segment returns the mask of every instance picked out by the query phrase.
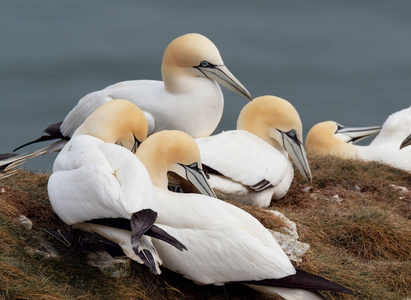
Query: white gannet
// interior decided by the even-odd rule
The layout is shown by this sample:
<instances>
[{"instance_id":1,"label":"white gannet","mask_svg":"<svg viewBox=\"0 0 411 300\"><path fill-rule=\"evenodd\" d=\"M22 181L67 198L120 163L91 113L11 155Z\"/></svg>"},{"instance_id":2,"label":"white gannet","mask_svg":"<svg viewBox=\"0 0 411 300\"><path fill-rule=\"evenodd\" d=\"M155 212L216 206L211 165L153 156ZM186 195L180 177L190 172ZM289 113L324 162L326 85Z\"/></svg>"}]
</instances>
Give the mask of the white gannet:
<instances>
[{"instance_id":1,"label":"white gannet","mask_svg":"<svg viewBox=\"0 0 411 300\"><path fill-rule=\"evenodd\" d=\"M263 96L254 99L242 109L237 122L237 130L227 131L209 137L197 138L196 141L200 149L202 162L205 169L209 171L210 177L209 181L218 198L231 200L262 207L268 207L272 199L280 199L287 193L294 175L293 166L287 155L290 155L302 175L310 183L312 178L303 143L302 124L298 113L288 101L274 96Z\"/></svg>"},{"instance_id":2,"label":"white gannet","mask_svg":"<svg viewBox=\"0 0 411 300\"><path fill-rule=\"evenodd\" d=\"M153 243L166 267L199 284L209 284L220 285L232 282L239 282L269 294L278 294L287 299L319 299L317 295L305 289L323 289L351 293L349 289L314 275L295 269L286 255L271 234L259 221L243 210L223 201L200 194L176 193L167 190L168 181L167 172L171 171L181 173L183 165L201 168L200 153L195 141L185 133L174 131L164 131L152 135L145 140L138 149L136 154L145 165L151 177L161 212L155 224L178 239L187 247L188 251L181 252L161 241L153 239ZM107 232L115 236L115 229L95 224L83 223L77 225L80 229L103 233ZM119 230L119 234L127 234L126 230ZM293 298L297 293L299 298Z\"/></svg>"},{"instance_id":3,"label":"white gannet","mask_svg":"<svg viewBox=\"0 0 411 300\"><path fill-rule=\"evenodd\" d=\"M218 83L251 100L251 95L246 89L231 73L224 64L217 47L207 38L202 35L193 33L181 36L175 39L169 44L164 53L161 70L163 81L149 80L137 80L120 82L107 87L101 90L90 93L83 97L65 118L63 122L54 124L45 129L46 134L36 140L23 145L15 149L15 151L25 146L33 143L55 139L59 139L59 144L45 149L42 154L60 150L75 131L94 110L101 105L111 100L119 98L131 101L144 111L148 124L148 135L166 129L174 129L181 130L194 137L207 136L211 134L219 124L223 112L224 98Z\"/></svg>"},{"instance_id":4,"label":"white gannet","mask_svg":"<svg viewBox=\"0 0 411 300\"><path fill-rule=\"evenodd\" d=\"M149 237L142 234L145 234L160 238L170 238L176 247L183 251L184 246L164 232L160 231L160 237L151 232L157 229L153 225L158 213L158 207L149 175L144 166L134 154L139 143L147 137L147 124L143 112L135 105L128 101L117 99L103 105L94 111L75 132L72 138L61 151L54 162L53 171L48 183L48 192L51 204L57 215L68 225L105 218L127 218L132 229L132 235L125 241L120 239L117 242L131 258L147 265L155 275L161 272L158 265L162 262L158 257Z\"/></svg>"},{"instance_id":5,"label":"white gannet","mask_svg":"<svg viewBox=\"0 0 411 300\"><path fill-rule=\"evenodd\" d=\"M411 145L411 133L409 136L404 139L400 146L400 150L401 149L410 145Z\"/></svg>"},{"instance_id":6,"label":"white gannet","mask_svg":"<svg viewBox=\"0 0 411 300\"><path fill-rule=\"evenodd\" d=\"M407 171L411 171L411 148L408 148L400 150L400 146L411 130L411 107L390 115L381 127L349 128L343 126L333 121L322 122L313 126L307 135L305 144L307 152L320 155L333 155L348 159L357 159L367 161L375 161L390 165ZM352 143L358 140L379 132L379 133L370 144L365 146L353 145Z\"/></svg>"}]
</instances>

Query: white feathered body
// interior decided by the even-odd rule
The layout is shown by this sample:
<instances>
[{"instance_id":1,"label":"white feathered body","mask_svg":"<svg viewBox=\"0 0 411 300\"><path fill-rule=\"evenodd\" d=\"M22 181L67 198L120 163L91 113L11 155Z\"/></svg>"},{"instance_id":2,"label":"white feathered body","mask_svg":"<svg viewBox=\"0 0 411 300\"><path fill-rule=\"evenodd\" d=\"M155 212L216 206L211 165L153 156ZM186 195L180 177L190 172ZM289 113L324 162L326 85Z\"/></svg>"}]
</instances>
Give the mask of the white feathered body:
<instances>
[{"instance_id":1,"label":"white feathered body","mask_svg":"<svg viewBox=\"0 0 411 300\"><path fill-rule=\"evenodd\" d=\"M197 194L186 194L174 193L155 187L156 195L163 213L159 217L156 224L187 246L188 251L179 251L170 245L159 240L152 240L165 266L200 284L222 284L234 281L257 280L271 278L281 278L295 273L295 269L286 255L270 233L263 227L259 221L246 212L223 201Z\"/></svg>"},{"instance_id":2,"label":"white feathered body","mask_svg":"<svg viewBox=\"0 0 411 300\"><path fill-rule=\"evenodd\" d=\"M158 211L158 206L154 196L151 180L144 166L132 152L120 146L104 142L97 138L86 135L81 135L75 137L68 142L56 158L53 168L53 173L50 177L48 184L48 190L50 201L57 215L67 224L72 224L100 218L115 218L120 217L129 219L132 213L148 208Z\"/></svg>"},{"instance_id":3,"label":"white feathered body","mask_svg":"<svg viewBox=\"0 0 411 300\"><path fill-rule=\"evenodd\" d=\"M390 115L384 123L381 131L375 139L367 146L358 146L357 151L358 158L368 161L375 161L384 163L411 172L411 147L407 147L400 150L400 146L402 142L411 132L411 107L407 108Z\"/></svg>"},{"instance_id":4,"label":"white feathered body","mask_svg":"<svg viewBox=\"0 0 411 300\"><path fill-rule=\"evenodd\" d=\"M183 131L194 137L207 136L211 134L215 129L220 121L223 111L224 102L223 95L219 86L215 81L202 77L186 77L181 78L182 86L181 91L177 93L170 93L166 91L162 81L147 80L137 80L120 82L116 84L109 86L101 90L90 93L83 97L67 116L61 126L61 131L64 136L71 136L74 132L92 112L102 104L114 99L124 99L134 103L145 113L149 127L148 133L151 134L165 129L170 130L174 129Z\"/></svg>"},{"instance_id":5,"label":"white feathered body","mask_svg":"<svg viewBox=\"0 0 411 300\"><path fill-rule=\"evenodd\" d=\"M209 183L219 198L237 201L245 204L266 207L270 205L271 199L280 199L287 193L294 175L293 167L288 157L266 142L253 134L243 130L225 131L215 136L200 138L196 139L201 155L202 163L221 173L222 175L210 174L210 178Z\"/></svg>"}]
</instances>

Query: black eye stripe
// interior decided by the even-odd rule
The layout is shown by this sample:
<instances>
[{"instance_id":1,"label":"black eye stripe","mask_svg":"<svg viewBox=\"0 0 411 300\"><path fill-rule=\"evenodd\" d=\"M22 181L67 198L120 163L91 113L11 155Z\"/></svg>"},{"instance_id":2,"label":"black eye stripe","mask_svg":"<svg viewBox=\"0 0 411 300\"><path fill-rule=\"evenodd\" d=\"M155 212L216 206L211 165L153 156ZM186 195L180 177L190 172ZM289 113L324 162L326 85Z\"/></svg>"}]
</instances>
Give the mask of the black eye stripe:
<instances>
[{"instance_id":1,"label":"black eye stripe","mask_svg":"<svg viewBox=\"0 0 411 300\"><path fill-rule=\"evenodd\" d=\"M214 68L217 66L213 64L212 64L207 61L203 60L197 67L206 68Z\"/></svg>"}]
</instances>

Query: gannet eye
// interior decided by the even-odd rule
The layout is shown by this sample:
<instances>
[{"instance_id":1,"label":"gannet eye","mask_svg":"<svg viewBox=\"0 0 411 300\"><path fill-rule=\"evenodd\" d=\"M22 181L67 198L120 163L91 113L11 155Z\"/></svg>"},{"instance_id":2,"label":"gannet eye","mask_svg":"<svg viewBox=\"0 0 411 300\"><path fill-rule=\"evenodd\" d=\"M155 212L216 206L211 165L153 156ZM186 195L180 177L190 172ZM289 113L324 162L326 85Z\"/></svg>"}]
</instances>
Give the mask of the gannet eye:
<instances>
[{"instance_id":1,"label":"gannet eye","mask_svg":"<svg viewBox=\"0 0 411 300\"><path fill-rule=\"evenodd\" d=\"M198 164L199 163L195 162L190 165L188 166L191 168L198 168Z\"/></svg>"},{"instance_id":2,"label":"gannet eye","mask_svg":"<svg viewBox=\"0 0 411 300\"><path fill-rule=\"evenodd\" d=\"M201 61L200 66L206 68L210 67L210 63L206 61Z\"/></svg>"},{"instance_id":3,"label":"gannet eye","mask_svg":"<svg viewBox=\"0 0 411 300\"><path fill-rule=\"evenodd\" d=\"M289 136L291 137L295 137L296 135L296 131L294 130L290 130L288 133Z\"/></svg>"}]
</instances>

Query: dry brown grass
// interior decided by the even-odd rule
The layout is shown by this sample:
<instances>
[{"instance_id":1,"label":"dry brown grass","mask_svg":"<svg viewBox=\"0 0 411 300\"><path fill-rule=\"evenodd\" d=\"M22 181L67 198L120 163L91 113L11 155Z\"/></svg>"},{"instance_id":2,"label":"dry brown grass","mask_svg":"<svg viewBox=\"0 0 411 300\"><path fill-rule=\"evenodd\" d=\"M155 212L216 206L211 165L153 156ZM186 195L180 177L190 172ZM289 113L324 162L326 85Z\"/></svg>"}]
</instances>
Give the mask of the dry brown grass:
<instances>
[{"instance_id":1,"label":"dry brown grass","mask_svg":"<svg viewBox=\"0 0 411 300\"><path fill-rule=\"evenodd\" d=\"M411 296L411 174L376 163L367 163L356 161L346 161L330 157L308 157L315 180L308 192L301 191L308 186L298 174L285 198L274 202L270 208L280 211L297 224L301 241L309 243L311 247L304 257L302 268L351 288L355 293L355 297L332 293L322 293L330 299L404 299ZM109 278L96 269L85 265L83 254L71 253L65 247L50 239L40 231L41 227L67 229L51 210L46 191L48 175L23 172L0 182L0 207L0 295L7 299L257 299L272 299L240 285L232 284L222 287L198 286L166 269L161 276L152 276L144 266L133 263L131 276L120 279ZM41 239L46 239L58 250L59 258L47 259L39 255L27 253L26 246L36 247ZM262 209L240 206L259 219L264 226L274 229L285 225ZM17 219L22 213L33 221L34 227L30 232L18 225ZM408 192L402 192L391 184L408 188Z\"/></svg>"}]
</instances>

